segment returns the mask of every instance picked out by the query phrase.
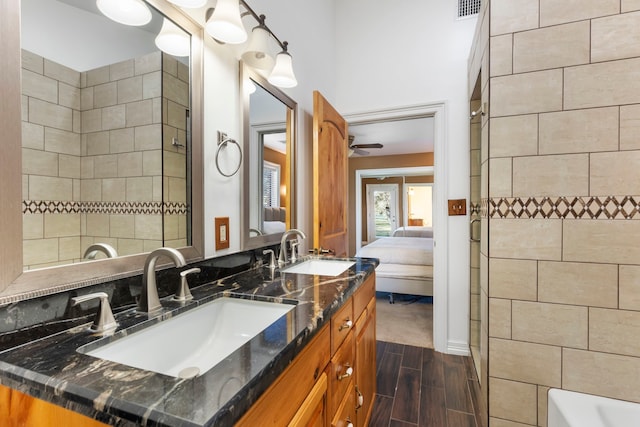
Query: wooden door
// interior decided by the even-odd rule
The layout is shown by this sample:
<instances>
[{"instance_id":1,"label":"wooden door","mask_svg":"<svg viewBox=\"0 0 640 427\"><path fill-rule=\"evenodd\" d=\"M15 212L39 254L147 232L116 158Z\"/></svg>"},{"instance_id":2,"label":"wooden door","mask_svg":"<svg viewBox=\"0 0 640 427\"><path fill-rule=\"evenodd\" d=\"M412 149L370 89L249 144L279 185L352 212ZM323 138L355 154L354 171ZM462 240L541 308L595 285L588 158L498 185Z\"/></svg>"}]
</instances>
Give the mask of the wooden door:
<instances>
[{"instance_id":1,"label":"wooden door","mask_svg":"<svg viewBox=\"0 0 640 427\"><path fill-rule=\"evenodd\" d=\"M334 252L336 256L346 256L348 243L347 224L348 162L348 125L346 121L328 102L318 91L314 91L313 142L313 167L314 245L319 248L328 249Z\"/></svg>"}]
</instances>

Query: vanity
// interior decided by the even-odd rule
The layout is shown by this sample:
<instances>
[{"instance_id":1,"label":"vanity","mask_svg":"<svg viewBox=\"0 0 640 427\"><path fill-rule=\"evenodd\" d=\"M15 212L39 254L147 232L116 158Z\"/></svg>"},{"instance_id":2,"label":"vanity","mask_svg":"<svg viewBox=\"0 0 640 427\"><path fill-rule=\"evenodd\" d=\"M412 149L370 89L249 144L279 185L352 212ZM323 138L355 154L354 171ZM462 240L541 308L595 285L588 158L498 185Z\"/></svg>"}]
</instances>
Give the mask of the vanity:
<instances>
[{"instance_id":1,"label":"vanity","mask_svg":"<svg viewBox=\"0 0 640 427\"><path fill-rule=\"evenodd\" d=\"M133 307L115 314L118 328L103 338L89 330L87 323L0 352L0 423L5 425L19 419L38 425L38 417L54 420L67 426L82 425L232 426L272 425L365 426L370 418L375 388L375 259L334 259L309 256L283 269L272 269L260 264L246 271L192 287L193 300L183 304L168 297L162 298L163 312L153 316L139 313ZM206 372L160 373L90 355L92 349L127 338L135 347L137 335L202 310L221 299L275 306L285 306L283 312L263 330L246 340ZM343 263L345 271L323 275L314 269L297 274L295 267L317 261ZM177 344L167 331L166 351L152 350L152 346L145 344L144 348L155 354L150 360L165 358ZM244 321L226 322L234 317L229 314L216 320L204 329L241 327ZM247 320L259 315L257 309L248 306L243 313ZM203 321L201 317L193 326L193 335Z\"/></svg>"}]
</instances>

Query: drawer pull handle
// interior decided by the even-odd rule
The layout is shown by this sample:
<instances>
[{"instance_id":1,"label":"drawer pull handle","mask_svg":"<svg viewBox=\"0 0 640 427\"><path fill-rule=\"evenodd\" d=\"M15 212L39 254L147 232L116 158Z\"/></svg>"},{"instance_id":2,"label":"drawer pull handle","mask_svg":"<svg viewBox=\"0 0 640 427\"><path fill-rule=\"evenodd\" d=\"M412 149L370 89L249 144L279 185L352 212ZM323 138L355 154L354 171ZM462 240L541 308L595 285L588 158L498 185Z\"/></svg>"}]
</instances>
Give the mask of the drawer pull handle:
<instances>
[{"instance_id":1,"label":"drawer pull handle","mask_svg":"<svg viewBox=\"0 0 640 427\"><path fill-rule=\"evenodd\" d=\"M352 320L348 320L342 324L339 328L339 331L341 331L344 329L349 329L353 326L353 322Z\"/></svg>"},{"instance_id":2,"label":"drawer pull handle","mask_svg":"<svg viewBox=\"0 0 640 427\"><path fill-rule=\"evenodd\" d=\"M344 374L340 375L341 374L338 374L337 379L340 380L351 377L353 373L353 368L347 365L347 368Z\"/></svg>"},{"instance_id":3,"label":"drawer pull handle","mask_svg":"<svg viewBox=\"0 0 640 427\"><path fill-rule=\"evenodd\" d=\"M357 399L356 410L361 409L364 403L364 399L363 395L357 386L356 385L355 390L357 395Z\"/></svg>"}]
</instances>

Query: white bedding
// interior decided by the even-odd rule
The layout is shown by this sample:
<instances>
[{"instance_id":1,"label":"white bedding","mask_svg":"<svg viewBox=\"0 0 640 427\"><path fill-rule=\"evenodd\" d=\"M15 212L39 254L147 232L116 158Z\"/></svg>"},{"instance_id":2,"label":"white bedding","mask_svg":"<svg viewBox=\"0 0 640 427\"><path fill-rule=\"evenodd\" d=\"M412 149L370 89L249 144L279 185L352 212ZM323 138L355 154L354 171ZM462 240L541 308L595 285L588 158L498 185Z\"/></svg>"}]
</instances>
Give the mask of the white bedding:
<instances>
[{"instance_id":1,"label":"white bedding","mask_svg":"<svg viewBox=\"0 0 640 427\"><path fill-rule=\"evenodd\" d=\"M403 226L405 227L400 227L393 231L392 237L416 237L433 238L433 227L417 226Z\"/></svg>"},{"instance_id":2,"label":"white bedding","mask_svg":"<svg viewBox=\"0 0 640 427\"><path fill-rule=\"evenodd\" d=\"M383 237L363 247L357 252L356 257L378 258L381 264L425 265L433 265L433 238L403 237Z\"/></svg>"},{"instance_id":3,"label":"white bedding","mask_svg":"<svg viewBox=\"0 0 640 427\"><path fill-rule=\"evenodd\" d=\"M433 266L427 265L417 265L395 264L379 264L376 270L376 274L378 277L399 278L410 278L414 279L433 278Z\"/></svg>"}]
</instances>

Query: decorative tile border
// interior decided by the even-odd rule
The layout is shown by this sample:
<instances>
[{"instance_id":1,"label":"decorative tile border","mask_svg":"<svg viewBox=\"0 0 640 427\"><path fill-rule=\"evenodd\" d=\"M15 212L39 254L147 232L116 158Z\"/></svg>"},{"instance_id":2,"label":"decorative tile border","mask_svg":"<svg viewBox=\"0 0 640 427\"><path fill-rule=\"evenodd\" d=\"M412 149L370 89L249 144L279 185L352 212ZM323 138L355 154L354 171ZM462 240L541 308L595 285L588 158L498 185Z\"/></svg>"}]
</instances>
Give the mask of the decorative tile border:
<instances>
[{"instance_id":1,"label":"decorative tile border","mask_svg":"<svg viewBox=\"0 0 640 427\"><path fill-rule=\"evenodd\" d=\"M23 200L23 214L40 214L44 213L55 214L84 213L128 214L144 214L148 215L171 214L186 214L188 211L188 204L180 202L90 202L66 201L45 201Z\"/></svg>"},{"instance_id":2,"label":"decorative tile border","mask_svg":"<svg viewBox=\"0 0 640 427\"><path fill-rule=\"evenodd\" d=\"M559 197L499 198L483 199L481 203L481 212L483 217L496 218L527 218L562 219L640 219L640 196L581 196L577 197Z\"/></svg>"}]
</instances>

